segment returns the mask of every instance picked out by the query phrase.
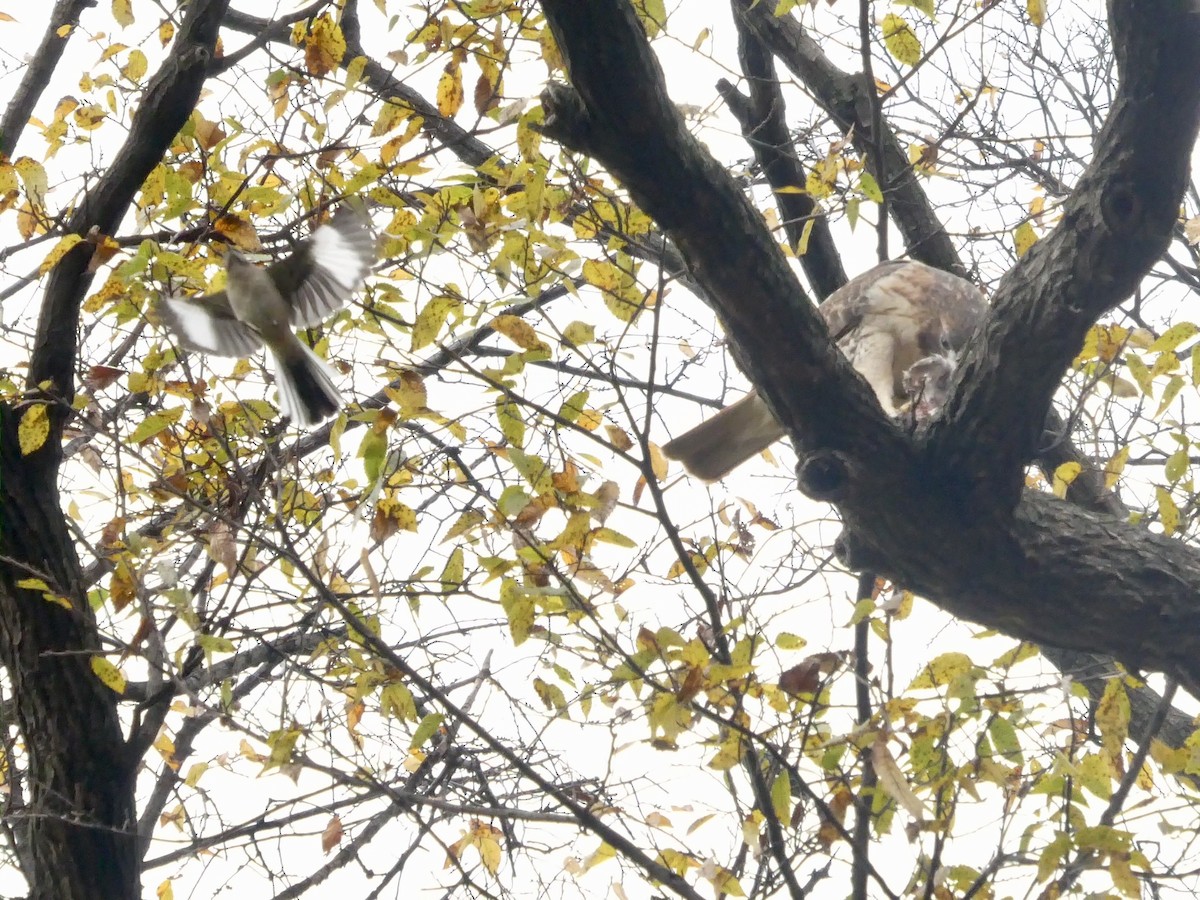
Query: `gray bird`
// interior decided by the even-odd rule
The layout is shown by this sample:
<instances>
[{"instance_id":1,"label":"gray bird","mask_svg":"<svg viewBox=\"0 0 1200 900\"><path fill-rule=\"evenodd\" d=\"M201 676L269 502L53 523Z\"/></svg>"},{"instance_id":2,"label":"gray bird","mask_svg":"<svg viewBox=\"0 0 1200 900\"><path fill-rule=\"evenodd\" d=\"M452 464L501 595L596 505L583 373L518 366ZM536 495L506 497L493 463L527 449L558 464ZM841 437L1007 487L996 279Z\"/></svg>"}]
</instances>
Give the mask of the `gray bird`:
<instances>
[{"instance_id":1,"label":"gray bird","mask_svg":"<svg viewBox=\"0 0 1200 900\"><path fill-rule=\"evenodd\" d=\"M161 317L186 347L223 356L246 357L265 344L273 366L282 412L298 425L311 426L335 415L344 403L329 366L292 332L296 328L315 326L338 309L359 289L375 257L375 243L364 217L348 206L341 206L326 224L315 230L291 255L265 267L255 265L231 249L226 257L227 289L195 299L165 295L157 307Z\"/></svg>"}]
</instances>

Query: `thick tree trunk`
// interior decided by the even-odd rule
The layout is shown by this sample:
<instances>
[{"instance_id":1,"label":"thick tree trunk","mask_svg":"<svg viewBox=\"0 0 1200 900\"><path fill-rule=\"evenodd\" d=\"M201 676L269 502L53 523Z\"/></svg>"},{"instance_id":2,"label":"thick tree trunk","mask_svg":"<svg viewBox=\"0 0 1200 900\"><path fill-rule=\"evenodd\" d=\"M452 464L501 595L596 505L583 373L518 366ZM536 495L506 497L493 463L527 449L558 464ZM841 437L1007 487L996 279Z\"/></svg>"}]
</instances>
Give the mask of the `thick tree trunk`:
<instances>
[{"instance_id":1,"label":"thick tree trunk","mask_svg":"<svg viewBox=\"0 0 1200 900\"><path fill-rule=\"evenodd\" d=\"M28 806L13 812L14 829L23 856L35 869L27 873L34 898L139 898L132 774L126 758L114 694L100 682L89 663L98 646L95 620L87 601L75 549L58 501L56 448L47 446L28 456L21 456L16 431L23 409L0 406L0 601L0 655L10 679L19 725L28 757L25 777ZM42 580L70 609L46 599L43 589L18 587L26 579Z\"/></svg>"},{"instance_id":2,"label":"thick tree trunk","mask_svg":"<svg viewBox=\"0 0 1200 900\"><path fill-rule=\"evenodd\" d=\"M40 900L135 900L142 896L133 789L136 761L128 756L117 713L117 697L102 684L90 666L98 647L97 628L58 493L62 433L74 394L79 308L93 277L88 265L92 246L85 239L63 258L47 279L25 401L0 405L0 657L12 685L16 715L26 754L25 808L13 811L20 857L26 865L31 897ZM149 84L126 141L101 179L84 195L64 229L66 234L113 233L136 193L190 115L204 83L228 0L197 0L189 6L171 54ZM46 403L51 428L44 445L23 454L17 437L21 417L37 403Z\"/></svg>"}]
</instances>

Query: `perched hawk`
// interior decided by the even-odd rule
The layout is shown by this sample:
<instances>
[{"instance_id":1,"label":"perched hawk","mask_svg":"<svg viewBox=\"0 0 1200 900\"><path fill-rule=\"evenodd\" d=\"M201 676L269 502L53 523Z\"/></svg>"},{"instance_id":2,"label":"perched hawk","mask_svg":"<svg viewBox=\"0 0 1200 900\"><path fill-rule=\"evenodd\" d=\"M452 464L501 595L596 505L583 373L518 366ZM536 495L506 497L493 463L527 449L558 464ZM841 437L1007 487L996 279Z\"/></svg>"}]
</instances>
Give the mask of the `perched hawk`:
<instances>
[{"instance_id":1,"label":"perched hawk","mask_svg":"<svg viewBox=\"0 0 1200 900\"><path fill-rule=\"evenodd\" d=\"M889 261L859 275L829 296L819 309L840 349L873 389L885 413L894 417L907 402L919 422L929 418L944 403L958 354L986 313L986 301L978 289L962 278L915 261ZM717 480L786 434L754 390L744 397L662 448L669 458L680 460L690 473L706 480Z\"/></svg>"}]
</instances>

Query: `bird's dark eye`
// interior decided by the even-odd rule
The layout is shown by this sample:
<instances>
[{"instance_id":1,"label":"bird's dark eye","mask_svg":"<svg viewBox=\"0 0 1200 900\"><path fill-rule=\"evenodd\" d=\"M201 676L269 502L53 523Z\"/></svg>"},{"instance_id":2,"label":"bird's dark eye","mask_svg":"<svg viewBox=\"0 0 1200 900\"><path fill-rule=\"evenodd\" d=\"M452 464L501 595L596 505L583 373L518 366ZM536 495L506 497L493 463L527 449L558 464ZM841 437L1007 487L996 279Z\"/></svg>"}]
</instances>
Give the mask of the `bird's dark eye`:
<instances>
[{"instance_id":1,"label":"bird's dark eye","mask_svg":"<svg viewBox=\"0 0 1200 900\"><path fill-rule=\"evenodd\" d=\"M948 334L943 334L939 340L940 347L943 352L949 351L953 348Z\"/></svg>"}]
</instances>

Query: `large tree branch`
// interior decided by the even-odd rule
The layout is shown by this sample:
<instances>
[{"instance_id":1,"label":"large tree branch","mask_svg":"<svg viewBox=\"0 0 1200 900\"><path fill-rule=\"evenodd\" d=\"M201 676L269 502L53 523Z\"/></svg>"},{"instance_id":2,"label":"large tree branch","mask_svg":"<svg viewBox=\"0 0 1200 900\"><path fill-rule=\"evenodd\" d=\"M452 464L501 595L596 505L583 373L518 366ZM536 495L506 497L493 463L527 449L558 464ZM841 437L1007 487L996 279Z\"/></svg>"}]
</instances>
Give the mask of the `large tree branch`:
<instances>
[{"instance_id":1,"label":"large tree branch","mask_svg":"<svg viewBox=\"0 0 1200 900\"><path fill-rule=\"evenodd\" d=\"M888 211L899 229L912 256L931 265L965 276L953 244L927 196L920 188L905 149L885 121L881 121L877 136L871 93L875 88L864 76L847 73L833 65L819 45L793 16L774 16L774 3L754 0L732 0L733 8L739 12L739 26L755 34L812 91L814 99L843 131L848 134L856 150L888 196ZM877 163L882 148L883 168Z\"/></svg>"},{"instance_id":2,"label":"large tree branch","mask_svg":"<svg viewBox=\"0 0 1200 900\"><path fill-rule=\"evenodd\" d=\"M51 78L66 47L68 39L75 33L80 16L85 9L96 5L97 0L58 0L51 13L50 20L39 46L29 59L27 68L0 121L0 158L10 158L38 100Z\"/></svg>"},{"instance_id":3,"label":"large tree branch","mask_svg":"<svg viewBox=\"0 0 1200 900\"><path fill-rule=\"evenodd\" d=\"M798 251L807 242L805 250L798 258L820 301L846 283L847 278L826 217L810 195L795 190L806 183L804 168L796 154L786 120L786 105L776 73L773 56L760 37L738 19L738 55L750 96L744 96L723 78L718 84L718 89L734 114L771 188L783 219L783 227L792 248Z\"/></svg>"},{"instance_id":4,"label":"large tree branch","mask_svg":"<svg viewBox=\"0 0 1200 900\"><path fill-rule=\"evenodd\" d=\"M979 478L996 479L962 464L984 453L994 467L995 445L980 446L980 427L939 427L936 444L910 439L886 422L833 346L811 307L798 302L794 280L752 208L726 173L689 134L663 89L661 72L627 3L611 0L583 4L546 0L542 4L564 54L575 91L554 85L545 94L549 135L602 161L662 225L713 298L745 368L790 431L801 457L801 486L839 505L847 530L839 546L844 560L854 568L873 568L912 587L954 613L1042 643L1104 652L1136 665L1165 670L1195 690L1200 686L1200 635L1188 627L1199 616L1200 557L1189 547L1036 493L1025 496L1015 514L1008 497L976 490ZM1164 173L1154 197L1137 202L1142 226L1158 233L1138 238L1140 271L1146 271L1172 223L1158 197L1174 190L1194 132L1195 112L1168 61L1195 37L1196 19L1179 2L1151 17L1115 10L1126 44L1144 48L1165 42L1151 67L1169 82L1162 91L1179 102L1178 132L1146 161L1147 171ZM992 352L1005 319L1021 330L1026 313L1009 299L991 324L986 346ZM1007 479L1018 480L1031 445L1027 440L1020 455L1011 452ZM1027 264L1000 292L1011 294L1035 275ZM1019 370L1032 342L1026 330L1022 349L1005 348ZM1029 415L1039 435L1046 407ZM977 361L963 395L983 374ZM960 399L959 406L977 417L984 413ZM1130 148L1131 153L1146 152L1144 139ZM1176 60L1177 68L1194 68L1195 61ZM1134 80L1134 90L1146 90L1145 77ZM1110 276L1124 285L1128 274Z\"/></svg>"}]
</instances>

